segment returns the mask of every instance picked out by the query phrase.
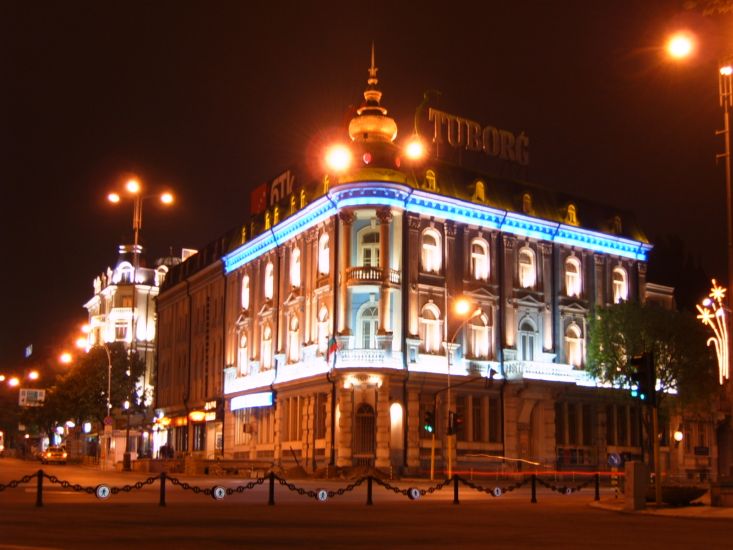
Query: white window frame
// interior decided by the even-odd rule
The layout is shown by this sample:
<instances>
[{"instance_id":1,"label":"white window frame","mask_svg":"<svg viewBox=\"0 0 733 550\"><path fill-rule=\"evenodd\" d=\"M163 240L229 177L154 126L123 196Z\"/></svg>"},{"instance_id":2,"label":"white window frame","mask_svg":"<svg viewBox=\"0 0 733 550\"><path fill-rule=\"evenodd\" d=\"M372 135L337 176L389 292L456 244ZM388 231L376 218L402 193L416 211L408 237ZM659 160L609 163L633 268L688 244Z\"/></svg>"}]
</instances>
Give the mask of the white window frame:
<instances>
[{"instance_id":1,"label":"white window frame","mask_svg":"<svg viewBox=\"0 0 733 550\"><path fill-rule=\"evenodd\" d=\"M490 273L489 244L485 239L478 237L472 240L470 244L471 264L471 275L474 280L488 280ZM478 247L482 250L477 253L474 249L474 247Z\"/></svg>"},{"instance_id":2,"label":"white window frame","mask_svg":"<svg viewBox=\"0 0 733 550\"><path fill-rule=\"evenodd\" d=\"M535 327L536 325L529 319L525 318L520 322L519 326L517 342L518 342L518 347L517 352L519 360L524 361L534 361L536 344L539 336Z\"/></svg>"},{"instance_id":3,"label":"white window frame","mask_svg":"<svg viewBox=\"0 0 733 550\"><path fill-rule=\"evenodd\" d=\"M443 337L442 330L443 322L440 310L433 302L423 305L420 317L421 337L425 353L432 354L441 354Z\"/></svg>"},{"instance_id":4,"label":"white window frame","mask_svg":"<svg viewBox=\"0 0 733 550\"><path fill-rule=\"evenodd\" d=\"M300 324L297 315L293 315L290 320L288 330L288 358L289 362L294 363L298 362L300 359Z\"/></svg>"},{"instance_id":5,"label":"white window frame","mask_svg":"<svg viewBox=\"0 0 733 550\"><path fill-rule=\"evenodd\" d=\"M248 340L245 332L241 332L240 334L238 346L238 360L239 372L240 376L245 376L249 373L248 354Z\"/></svg>"},{"instance_id":6,"label":"white window frame","mask_svg":"<svg viewBox=\"0 0 733 550\"><path fill-rule=\"evenodd\" d=\"M613 269L612 276L613 303L617 303L628 300L628 275L626 270L622 266L618 266ZM617 279L616 275L620 275L619 279Z\"/></svg>"},{"instance_id":7,"label":"white window frame","mask_svg":"<svg viewBox=\"0 0 733 550\"><path fill-rule=\"evenodd\" d=\"M362 305L357 312L357 333L356 337L357 349L377 349L377 342L376 337L378 329L379 315L377 302L370 300Z\"/></svg>"},{"instance_id":8,"label":"white window frame","mask_svg":"<svg viewBox=\"0 0 733 550\"><path fill-rule=\"evenodd\" d=\"M330 274L330 255L329 236L327 233L323 233L319 239L318 254L318 268L319 274L326 275Z\"/></svg>"},{"instance_id":9,"label":"white window frame","mask_svg":"<svg viewBox=\"0 0 733 550\"><path fill-rule=\"evenodd\" d=\"M359 244L359 265L366 267L378 267L380 264L379 252L380 246L380 235L379 230L373 227L369 227L359 232L358 236ZM377 237L373 242L365 242L368 236L369 237L373 235Z\"/></svg>"},{"instance_id":10,"label":"white window frame","mask_svg":"<svg viewBox=\"0 0 733 550\"><path fill-rule=\"evenodd\" d=\"M536 256L534 250L528 247L522 247L518 252L517 260L518 264L518 276L520 288L533 288L536 283ZM528 258L530 262L523 261L523 258Z\"/></svg>"},{"instance_id":11,"label":"white window frame","mask_svg":"<svg viewBox=\"0 0 733 550\"><path fill-rule=\"evenodd\" d=\"M272 262L268 262L265 269L264 282L264 295L265 299L269 300L273 299L274 293L274 266Z\"/></svg>"},{"instance_id":12,"label":"white window frame","mask_svg":"<svg viewBox=\"0 0 733 550\"><path fill-rule=\"evenodd\" d=\"M261 370L268 370L272 368L273 350L272 335L272 330L269 324L264 326L262 334L261 357Z\"/></svg>"},{"instance_id":13,"label":"white window frame","mask_svg":"<svg viewBox=\"0 0 733 550\"><path fill-rule=\"evenodd\" d=\"M326 354L330 334L329 333L329 325L328 327L329 315L328 308L325 306L321 306L318 315L318 325L317 329L318 333L317 337L318 347L318 352L322 354Z\"/></svg>"},{"instance_id":14,"label":"white window frame","mask_svg":"<svg viewBox=\"0 0 733 550\"><path fill-rule=\"evenodd\" d=\"M301 284L301 263L300 259L301 253L299 247L294 247L291 252L290 265L290 283L293 288L300 288Z\"/></svg>"},{"instance_id":15,"label":"white window frame","mask_svg":"<svg viewBox=\"0 0 733 550\"><path fill-rule=\"evenodd\" d=\"M422 233L421 244L421 257L423 272L439 273L442 266L442 241L440 233L435 228L428 228ZM430 243L426 242L426 238L431 238L434 242Z\"/></svg>"},{"instance_id":16,"label":"white window frame","mask_svg":"<svg viewBox=\"0 0 733 550\"><path fill-rule=\"evenodd\" d=\"M491 348L489 318L485 312L478 315L474 316L468 324L468 342L469 356L476 359L489 359Z\"/></svg>"},{"instance_id":17,"label":"white window frame","mask_svg":"<svg viewBox=\"0 0 733 550\"><path fill-rule=\"evenodd\" d=\"M573 296L580 297L582 289L582 272L580 260L574 256L569 256L565 262L565 277L566 295L571 297ZM576 272L571 271L571 266Z\"/></svg>"},{"instance_id":18,"label":"white window frame","mask_svg":"<svg viewBox=\"0 0 733 550\"><path fill-rule=\"evenodd\" d=\"M566 363L576 368L581 368L583 364L583 359L584 341L579 325L572 323L566 328L565 335L565 359Z\"/></svg>"},{"instance_id":19,"label":"white window frame","mask_svg":"<svg viewBox=\"0 0 733 550\"><path fill-rule=\"evenodd\" d=\"M249 275L245 274L242 279L241 290L241 303L242 309L246 311L249 310L250 304L250 280Z\"/></svg>"}]
</instances>

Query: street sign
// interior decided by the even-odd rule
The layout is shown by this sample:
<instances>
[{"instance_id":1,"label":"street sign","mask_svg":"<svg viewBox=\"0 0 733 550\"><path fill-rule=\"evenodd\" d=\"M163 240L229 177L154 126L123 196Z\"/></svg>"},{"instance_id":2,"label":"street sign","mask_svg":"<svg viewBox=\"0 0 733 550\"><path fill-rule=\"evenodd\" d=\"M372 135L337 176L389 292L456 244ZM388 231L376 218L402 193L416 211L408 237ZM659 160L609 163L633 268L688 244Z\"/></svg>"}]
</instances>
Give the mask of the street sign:
<instances>
[{"instance_id":1,"label":"street sign","mask_svg":"<svg viewBox=\"0 0 733 550\"><path fill-rule=\"evenodd\" d=\"M113 422L113 418L111 416L107 416L104 418L104 422L105 426L110 425L108 426L112 426Z\"/></svg>"},{"instance_id":2,"label":"street sign","mask_svg":"<svg viewBox=\"0 0 733 550\"><path fill-rule=\"evenodd\" d=\"M45 400L45 389L20 389L19 394L19 405L22 407L31 407L42 406Z\"/></svg>"},{"instance_id":3,"label":"street sign","mask_svg":"<svg viewBox=\"0 0 733 550\"><path fill-rule=\"evenodd\" d=\"M617 453L609 453L608 458L608 465L612 467L617 467L621 465L622 459L621 461L621 456Z\"/></svg>"},{"instance_id":4,"label":"street sign","mask_svg":"<svg viewBox=\"0 0 733 550\"><path fill-rule=\"evenodd\" d=\"M110 496L111 492L110 488L107 485L101 484L96 487L95 492L96 497L100 500L105 500Z\"/></svg>"}]
</instances>

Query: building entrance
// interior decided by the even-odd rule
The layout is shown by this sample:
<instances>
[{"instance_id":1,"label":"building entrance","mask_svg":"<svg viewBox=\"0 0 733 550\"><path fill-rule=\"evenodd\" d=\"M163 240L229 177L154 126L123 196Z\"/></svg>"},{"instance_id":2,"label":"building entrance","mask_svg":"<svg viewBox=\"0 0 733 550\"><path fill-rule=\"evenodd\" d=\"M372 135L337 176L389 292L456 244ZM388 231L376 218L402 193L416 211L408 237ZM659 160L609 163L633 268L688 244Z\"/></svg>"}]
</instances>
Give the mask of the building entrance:
<instances>
[{"instance_id":1,"label":"building entrance","mask_svg":"<svg viewBox=\"0 0 733 550\"><path fill-rule=\"evenodd\" d=\"M373 407L363 402L356 411L354 427L353 455L353 460L354 466L359 466L374 467L376 439L375 434L375 415Z\"/></svg>"}]
</instances>

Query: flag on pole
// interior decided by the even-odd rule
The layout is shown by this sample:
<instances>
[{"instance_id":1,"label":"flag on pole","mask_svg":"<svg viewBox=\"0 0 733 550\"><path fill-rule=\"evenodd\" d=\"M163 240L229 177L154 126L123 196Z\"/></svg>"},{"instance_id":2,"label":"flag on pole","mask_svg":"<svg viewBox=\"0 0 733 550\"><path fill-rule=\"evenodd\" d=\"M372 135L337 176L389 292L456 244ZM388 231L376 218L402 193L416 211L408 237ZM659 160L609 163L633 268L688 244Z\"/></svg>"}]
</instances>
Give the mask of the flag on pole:
<instances>
[{"instance_id":1,"label":"flag on pole","mask_svg":"<svg viewBox=\"0 0 733 550\"><path fill-rule=\"evenodd\" d=\"M333 354L334 360L334 366L335 364L336 352L340 349L337 341L334 336L331 336L330 340L329 340L327 349L326 354L326 359L327 363L330 362L330 358Z\"/></svg>"}]
</instances>

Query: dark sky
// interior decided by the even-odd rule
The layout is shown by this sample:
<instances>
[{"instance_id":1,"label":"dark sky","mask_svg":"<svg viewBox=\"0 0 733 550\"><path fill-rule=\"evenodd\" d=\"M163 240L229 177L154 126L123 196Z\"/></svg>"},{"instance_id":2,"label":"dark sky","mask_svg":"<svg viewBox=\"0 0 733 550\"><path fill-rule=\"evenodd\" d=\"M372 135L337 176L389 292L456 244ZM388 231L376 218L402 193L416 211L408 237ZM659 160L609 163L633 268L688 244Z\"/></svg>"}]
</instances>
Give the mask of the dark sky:
<instances>
[{"instance_id":1,"label":"dark sky","mask_svg":"<svg viewBox=\"0 0 733 550\"><path fill-rule=\"evenodd\" d=\"M0 6L0 67L2 71L1 172L3 328L0 334L0 371L19 366L25 345L33 343L38 355L57 350L84 319L83 303L92 296L92 279L115 260L117 244L130 239L132 204L111 207L104 198L131 172L137 173L151 192L170 185L179 201L170 211L145 203L142 236L151 256L163 255L170 247L200 247L247 218L249 190L313 151L313 138L343 126L349 104L359 103L365 86L371 41L375 42L383 100L407 137L415 109L426 89L438 89L452 113L531 136L529 179L535 183L633 210L651 239L671 233L683 235L689 249L711 276L725 276L725 215L723 171L713 161L723 142L713 134L723 123L717 100L717 60L733 40L731 20L684 10L677 1L430 2L138 2L9 2ZM699 33L699 55L684 65L671 65L660 49L668 32L682 25Z\"/></svg>"}]
</instances>

